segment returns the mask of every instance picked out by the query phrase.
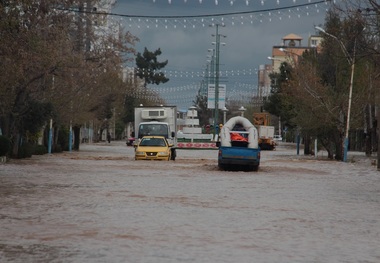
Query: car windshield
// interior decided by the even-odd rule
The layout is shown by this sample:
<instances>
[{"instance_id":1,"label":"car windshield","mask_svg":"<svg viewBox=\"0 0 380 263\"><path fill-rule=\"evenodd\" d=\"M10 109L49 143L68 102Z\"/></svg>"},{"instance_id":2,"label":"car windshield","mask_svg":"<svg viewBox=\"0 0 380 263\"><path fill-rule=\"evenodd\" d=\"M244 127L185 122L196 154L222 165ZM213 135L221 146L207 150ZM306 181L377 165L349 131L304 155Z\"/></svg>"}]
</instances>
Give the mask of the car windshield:
<instances>
[{"instance_id":1,"label":"car windshield","mask_svg":"<svg viewBox=\"0 0 380 263\"><path fill-rule=\"evenodd\" d=\"M166 143L164 139L162 138L143 138L141 142L140 141L140 146L166 146Z\"/></svg>"},{"instance_id":2,"label":"car windshield","mask_svg":"<svg viewBox=\"0 0 380 263\"><path fill-rule=\"evenodd\" d=\"M150 123L148 124L141 124L139 127L139 138L141 138L145 136L154 135L159 136L163 136L166 138L168 138L168 130L167 125L163 124L155 123Z\"/></svg>"}]
</instances>

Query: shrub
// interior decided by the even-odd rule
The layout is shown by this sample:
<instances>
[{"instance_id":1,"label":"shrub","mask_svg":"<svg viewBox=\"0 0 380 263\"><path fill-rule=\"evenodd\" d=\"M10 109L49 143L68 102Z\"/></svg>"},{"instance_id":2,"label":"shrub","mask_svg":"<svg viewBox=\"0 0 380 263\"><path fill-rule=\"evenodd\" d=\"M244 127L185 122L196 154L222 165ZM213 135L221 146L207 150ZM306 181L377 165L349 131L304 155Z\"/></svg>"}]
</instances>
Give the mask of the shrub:
<instances>
[{"instance_id":1,"label":"shrub","mask_svg":"<svg viewBox=\"0 0 380 263\"><path fill-rule=\"evenodd\" d=\"M28 143L24 143L26 144L21 145L18 152L18 158L30 158L34 152L35 145Z\"/></svg>"},{"instance_id":2,"label":"shrub","mask_svg":"<svg viewBox=\"0 0 380 263\"><path fill-rule=\"evenodd\" d=\"M10 139L4 136L0 136L0 156L4 156L8 155L11 149L11 143Z\"/></svg>"},{"instance_id":3,"label":"shrub","mask_svg":"<svg viewBox=\"0 0 380 263\"><path fill-rule=\"evenodd\" d=\"M69 129L63 126L59 129L58 136L58 143L57 147L61 147L58 149L58 148L54 151L57 152L61 152L64 150L68 151L69 137Z\"/></svg>"},{"instance_id":4,"label":"shrub","mask_svg":"<svg viewBox=\"0 0 380 263\"><path fill-rule=\"evenodd\" d=\"M43 155L47 153L48 152L46 146L42 145L39 145L35 146L34 150L34 154L37 155Z\"/></svg>"},{"instance_id":5,"label":"shrub","mask_svg":"<svg viewBox=\"0 0 380 263\"><path fill-rule=\"evenodd\" d=\"M53 144L52 151L52 152L56 153L60 153L63 152L62 147L60 144L55 144L54 146Z\"/></svg>"}]
</instances>

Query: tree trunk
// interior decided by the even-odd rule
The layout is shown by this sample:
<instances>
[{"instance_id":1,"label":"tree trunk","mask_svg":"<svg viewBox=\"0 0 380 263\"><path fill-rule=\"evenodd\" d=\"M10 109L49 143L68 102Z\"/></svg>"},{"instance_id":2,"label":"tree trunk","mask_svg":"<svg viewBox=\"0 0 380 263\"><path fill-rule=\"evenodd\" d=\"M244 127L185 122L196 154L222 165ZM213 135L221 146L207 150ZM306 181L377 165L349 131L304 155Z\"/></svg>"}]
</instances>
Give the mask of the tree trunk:
<instances>
[{"instance_id":1,"label":"tree trunk","mask_svg":"<svg viewBox=\"0 0 380 263\"><path fill-rule=\"evenodd\" d=\"M102 128L100 128L98 136L98 142L101 142L102 140L102 136L104 129Z\"/></svg>"},{"instance_id":2,"label":"tree trunk","mask_svg":"<svg viewBox=\"0 0 380 263\"><path fill-rule=\"evenodd\" d=\"M372 140L371 142L372 128L371 111L371 107L369 104L366 108L365 114L365 118L366 128L364 136L365 136L365 151L367 157L371 156L372 152Z\"/></svg>"},{"instance_id":3,"label":"tree trunk","mask_svg":"<svg viewBox=\"0 0 380 263\"><path fill-rule=\"evenodd\" d=\"M18 158L19 154L19 150L22 140L22 133L20 132L20 128L18 124L17 126L17 121L14 116L15 115L9 114L8 117L8 124L9 134L7 134L12 143L11 157L13 157Z\"/></svg>"},{"instance_id":4,"label":"tree trunk","mask_svg":"<svg viewBox=\"0 0 380 263\"><path fill-rule=\"evenodd\" d=\"M339 139L335 145L335 153L336 151L335 159L341 161L343 160L343 150L344 152L343 145L344 145L342 140L344 140L344 136L341 136L343 137Z\"/></svg>"},{"instance_id":5,"label":"tree trunk","mask_svg":"<svg viewBox=\"0 0 380 263\"><path fill-rule=\"evenodd\" d=\"M80 142L80 126L73 126L74 141L73 150L79 150Z\"/></svg>"},{"instance_id":6,"label":"tree trunk","mask_svg":"<svg viewBox=\"0 0 380 263\"><path fill-rule=\"evenodd\" d=\"M320 139L320 141L321 145L325 148L328 154L328 158L332 160L334 157L334 153L332 145L330 141L328 140Z\"/></svg>"},{"instance_id":7,"label":"tree trunk","mask_svg":"<svg viewBox=\"0 0 380 263\"><path fill-rule=\"evenodd\" d=\"M377 140L377 170L380 171L380 144L379 146L380 140L380 136L379 127L378 127L380 123L380 117L379 110L379 106L375 106L378 108L376 108L376 112L377 116L376 115L377 123L376 121L377 126L376 124ZM379 100L379 99L380 98L376 99Z\"/></svg>"},{"instance_id":8,"label":"tree trunk","mask_svg":"<svg viewBox=\"0 0 380 263\"><path fill-rule=\"evenodd\" d=\"M331 160L334 158L333 151L331 149L328 148L326 149L328 153L328 159L332 159Z\"/></svg>"},{"instance_id":9,"label":"tree trunk","mask_svg":"<svg viewBox=\"0 0 380 263\"><path fill-rule=\"evenodd\" d=\"M304 155L309 155L311 154L310 147L310 136L307 134L305 134L303 138L304 142Z\"/></svg>"},{"instance_id":10,"label":"tree trunk","mask_svg":"<svg viewBox=\"0 0 380 263\"><path fill-rule=\"evenodd\" d=\"M372 154L372 148L371 137L369 132L368 131L365 135L365 152L367 157L370 157Z\"/></svg>"},{"instance_id":11,"label":"tree trunk","mask_svg":"<svg viewBox=\"0 0 380 263\"><path fill-rule=\"evenodd\" d=\"M3 135L7 137L10 137L9 123L9 119L5 118L7 117L1 117L0 115L0 126L2 134Z\"/></svg>"},{"instance_id":12,"label":"tree trunk","mask_svg":"<svg viewBox=\"0 0 380 263\"><path fill-rule=\"evenodd\" d=\"M58 127L54 127L56 128L53 128L54 133L53 138L53 142L54 140L53 144L54 146L58 145L59 128Z\"/></svg>"},{"instance_id":13,"label":"tree trunk","mask_svg":"<svg viewBox=\"0 0 380 263\"><path fill-rule=\"evenodd\" d=\"M13 131L12 138L13 139L12 142L13 143L12 148L12 152L11 156L17 158L19 154L19 150L21 142L21 136L19 132L15 131Z\"/></svg>"}]
</instances>

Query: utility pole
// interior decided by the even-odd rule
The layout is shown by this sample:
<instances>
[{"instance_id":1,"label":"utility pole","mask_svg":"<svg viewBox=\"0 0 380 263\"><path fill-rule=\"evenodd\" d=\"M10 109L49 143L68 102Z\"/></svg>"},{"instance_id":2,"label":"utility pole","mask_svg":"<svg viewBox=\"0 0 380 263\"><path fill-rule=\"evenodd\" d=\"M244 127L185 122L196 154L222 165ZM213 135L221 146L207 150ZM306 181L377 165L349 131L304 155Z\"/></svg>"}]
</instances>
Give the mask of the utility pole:
<instances>
[{"instance_id":1,"label":"utility pole","mask_svg":"<svg viewBox=\"0 0 380 263\"><path fill-rule=\"evenodd\" d=\"M215 76L215 106L214 127L215 131L218 125L218 121L219 103L219 71L220 51L220 36L218 31L219 25L220 24L216 24L216 54L215 71L216 75Z\"/></svg>"},{"instance_id":2,"label":"utility pole","mask_svg":"<svg viewBox=\"0 0 380 263\"><path fill-rule=\"evenodd\" d=\"M209 76L209 84L215 84L215 53L215 49L208 49L209 52L213 52L211 53L213 54L207 57L210 57L210 68L208 78Z\"/></svg>"},{"instance_id":3,"label":"utility pole","mask_svg":"<svg viewBox=\"0 0 380 263\"><path fill-rule=\"evenodd\" d=\"M215 102L214 121L214 132L216 135L216 128L217 128L219 124L218 123L219 115L218 117L219 109L219 80L220 74L219 70L220 62L220 38L221 36L226 37L226 36L219 34L219 28L220 26L224 27L226 25L222 24L215 24L216 29L216 33L215 37L216 39L215 46L216 44L215 54Z\"/></svg>"}]
</instances>

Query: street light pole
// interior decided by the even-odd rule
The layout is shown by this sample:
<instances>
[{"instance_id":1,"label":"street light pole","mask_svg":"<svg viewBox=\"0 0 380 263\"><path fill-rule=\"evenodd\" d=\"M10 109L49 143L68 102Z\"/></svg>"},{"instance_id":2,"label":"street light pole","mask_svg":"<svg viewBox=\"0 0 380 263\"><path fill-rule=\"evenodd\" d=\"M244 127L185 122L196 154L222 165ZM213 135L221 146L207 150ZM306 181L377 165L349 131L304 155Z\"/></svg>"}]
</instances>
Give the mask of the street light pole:
<instances>
[{"instance_id":1,"label":"street light pole","mask_svg":"<svg viewBox=\"0 0 380 263\"><path fill-rule=\"evenodd\" d=\"M219 80L220 74L219 70L220 56L220 39L221 35L219 33L219 26L225 27L224 26L224 24L215 24L216 30L216 36L215 34L216 39L215 46L216 44L215 53L215 103L214 122L214 135L216 135L216 131L218 123L218 121L219 115L218 117L219 109ZM223 37L225 37L224 34Z\"/></svg>"},{"instance_id":2,"label":"street light pole","mask_svg":"<svg viewBox=\"0 0 380 263\"><path fill-rule=\"evenodd\" d=\"M218 120L219 102L219 67L220 47L220 36L218 30L219 26L220 25L216 24L216 55L215 70L216 74L215 77L215 110L214 123L214 127L215 131L218 124Z\"/></svg>"},{"instance_id":3,"label":"street light pole","mask_svg":"<svg viewBox=\"0 0 380 263\"><path fill-rule=\"evenodd\" d=\"M210 65L209 82L210 84L214 84L215 76L215 49L208 49L209 52L212 52L212 55L210 55Z\"/></svg>"},{"instance_id":4,"label":"street light pole","mask_svg":"<svg viewBox=\"0 0 380 263\"><path fill-rule=\"evenodd\" d=\"M191 143L193 143L194 135L194 116L195 112L194 112L196 108L195 106L192 106L188 109L191 111L191 125L192 123L191 128Z\"/></svg>"},{"instance_id":5,"label":"street light pole","mask_svg":"<svg viewBox=\"0 0 380 263\"><path fill-rule=\"evenodd\" d=\"M347 117L345 133L343 148L343 161L347 163L347 157L349 140L350 118L352 100L353 82L354 76L356 48L356 39L355 37L354 46L354 50L353 57L350 56L346 48L341 40L340 40L335 36L325 31L323 28L316 26L315 28L325 34L333 38L337 41L338 41L342 49L345 54L348 61L351 66L351 73L349 89L349 97L348 102Z\"/></svg>"},{"instance_id":6,"label":"street light pole","mask_svg":"<svg viewBox=\"0 0 380 263\"><path fill-rule=\"evenodd\" d=\"M239 109L240 112L242 117L244 117L244 113L246 110L247 109L243 107L245 106L241 106Z\"/></svg>"},{"instance_id":7,"label":"street light pole","mask_svg":"<svg viewBox=\"0 0 380 263\"><path fill-rule=\"evenodd\" d=\"M225 106L222 110L223 112L223 126L226 122L226 114L228 110Z\"/></svg>"},{"instance_id":8,"label":"street light pole","mask_svg":"<svg viewBox=\"0 0 380 263\"><path fill-rule=\"evenodd\" d=\"M349 136L350 120L351 107L352 101L353 81L354 76L355 60L356 44L356 40L355 38L354 49L354 54L352 59L351 70L350 84L349 91L348 109L347 112L347 120L345 133L344 148L344 152L343 161L346 162L347 162L347 156L349 140Z\"/></svg>"}]
</instances>

